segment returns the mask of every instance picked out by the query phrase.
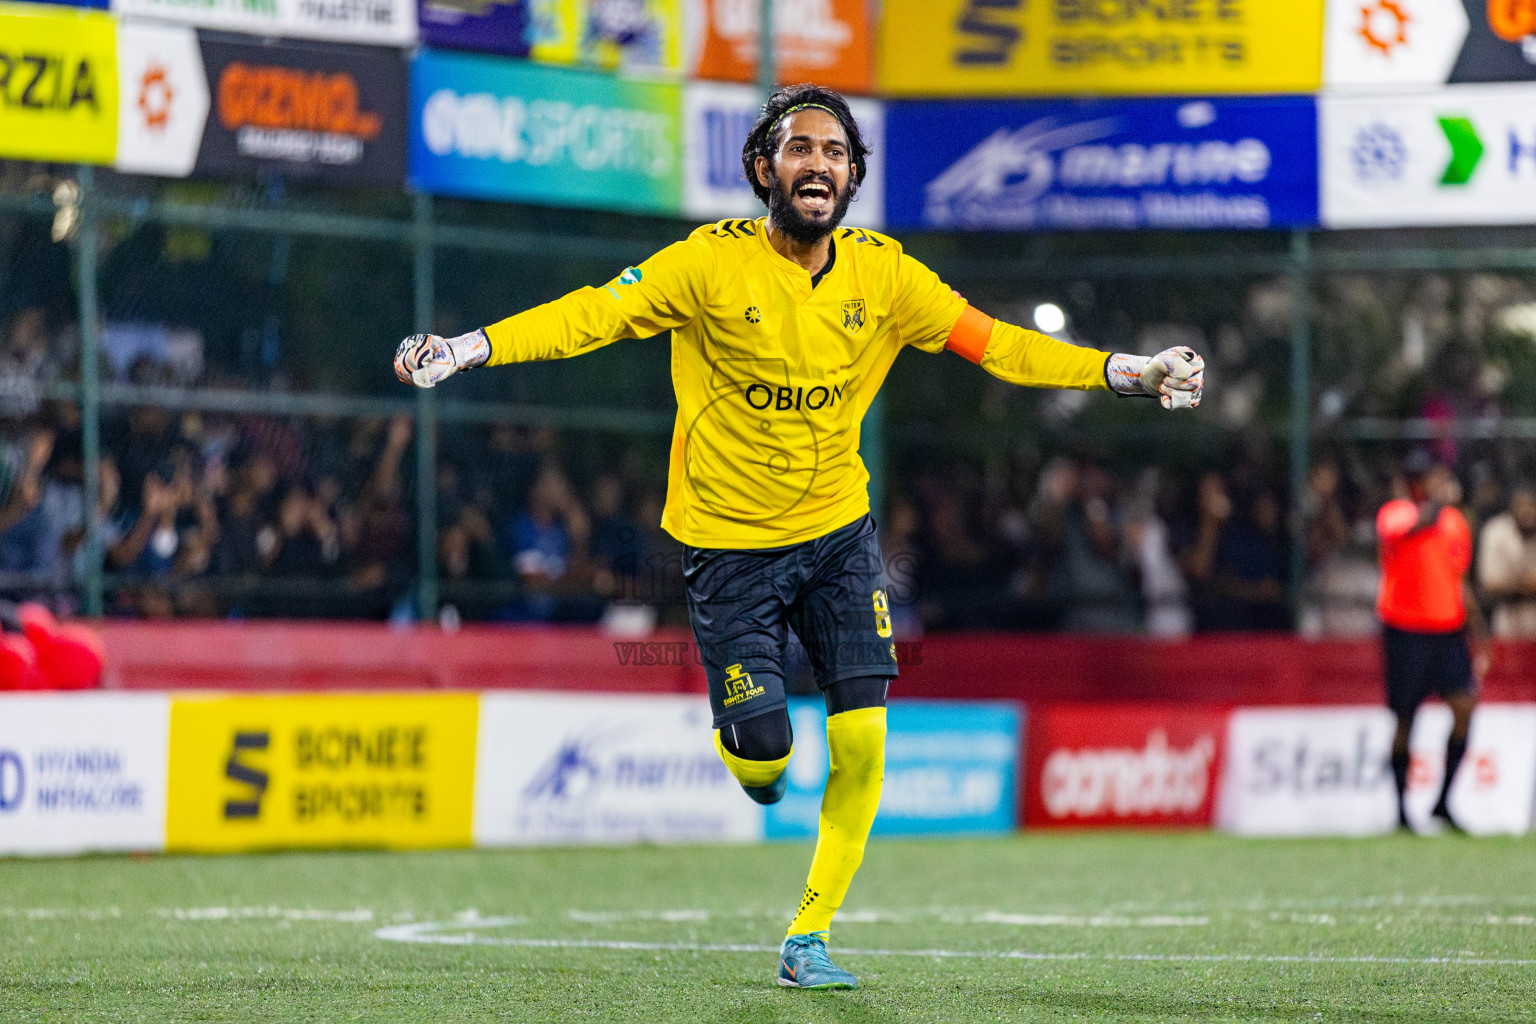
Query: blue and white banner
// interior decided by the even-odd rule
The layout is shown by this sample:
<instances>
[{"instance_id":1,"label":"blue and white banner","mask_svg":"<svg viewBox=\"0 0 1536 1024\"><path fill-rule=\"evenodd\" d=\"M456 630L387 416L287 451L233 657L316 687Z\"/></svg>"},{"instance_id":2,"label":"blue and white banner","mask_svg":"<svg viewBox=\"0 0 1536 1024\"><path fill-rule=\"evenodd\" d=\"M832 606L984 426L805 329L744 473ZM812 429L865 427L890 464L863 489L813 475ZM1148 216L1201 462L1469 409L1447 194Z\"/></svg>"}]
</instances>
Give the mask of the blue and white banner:
<instances>
[{"instance_id":1,"label":"blue and white banner","mask_svg":"<svg viewBox=\"0 0 1536 1024\"><path fill-rule=\"evenodd\" d=\"M873 830L875 835L1002 834L1012 831L1018 824L1017 780L1023 714L1017 705L1001 702L950 702L898 699L889 705L884 788ZM771 839L816 837L820 804L829 769L823 700L791 699L794 746L786 795L780 803L766 808L765 835Z\"/></svg>"},{"instance_id":2,"label":"blue and white banner","mask_svg":"<svg viewBox=\"0 0 1536 1024\"><path fill-rule=\"evenodd\" d=\"M712 82L689 82L683 88L684 146L682 206L685 216L702 220L762 216L766 210L746 181L741 152L762 104L760 92L751 86ZM849 104L868 150L866 175L847 214L846 224L878 230L884 226L884 105L876 100L849 98Z\"/></svg>"},{"instance_id":3,"label":"blue and white banner","mask_svg":"<svg viewBox=\"0 0 1536 1024\"><path fill-rule=\"evenodd\" d=\"M886 106L887 174L886 224L895 228L998 230L1081 229L1251 229L1314 225L1318 215L1317 113L1312 97L1276 96L1209 99L1057 102L895 103Z\"/></svg>"}]
</instances>

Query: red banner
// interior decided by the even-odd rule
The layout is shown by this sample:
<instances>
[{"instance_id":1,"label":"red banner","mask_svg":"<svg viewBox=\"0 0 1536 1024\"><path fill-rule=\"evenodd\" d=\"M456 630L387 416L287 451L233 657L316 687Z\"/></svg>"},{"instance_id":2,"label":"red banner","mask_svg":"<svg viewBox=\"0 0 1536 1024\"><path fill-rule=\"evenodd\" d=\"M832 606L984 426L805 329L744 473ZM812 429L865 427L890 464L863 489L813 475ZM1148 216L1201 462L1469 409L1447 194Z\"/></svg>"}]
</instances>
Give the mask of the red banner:
<instances>
[{"instance_id":1,"label":"red banner","mask_svg":"<svg viewBox=\"0 0 1536 1024\"><path fill-rule=\"evenodd\" d=\"M775 19L776 80L781 83L812 82L847 92L866 94L872 90L872 61L866 0L817 0L809 3L777 3ZM704 0L700 5L703 35L693 70L695 77L752 83L756 78L760 5L759 0Z\"/></svg>"},{"instance_id":2,"label":"red banner","mask_svg":"<svg viewBox=\"0 0 1536 1024\"><path fill-rule=\"evenodd\" d=\"M1033 705L1028 712L1023 811L1026 826L1210 826L1212 818L1226 735L1227 708L1200 705L1118 704Z\"/></svg>"}]
</instances>

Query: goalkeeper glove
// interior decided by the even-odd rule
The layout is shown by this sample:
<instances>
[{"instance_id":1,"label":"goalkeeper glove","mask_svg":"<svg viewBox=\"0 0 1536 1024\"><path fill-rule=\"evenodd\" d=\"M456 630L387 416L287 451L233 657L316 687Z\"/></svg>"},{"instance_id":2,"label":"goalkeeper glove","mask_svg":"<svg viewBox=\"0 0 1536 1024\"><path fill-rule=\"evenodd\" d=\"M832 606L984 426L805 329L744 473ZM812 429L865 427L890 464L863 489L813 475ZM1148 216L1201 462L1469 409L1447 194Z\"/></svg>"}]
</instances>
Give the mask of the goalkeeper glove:
<instances>
[{"instance_id":1,"label":"goalkeeper glove","mask_svg":"<svg viewBox=\"0 0 1536 1024\"><path fill-rule=\"evenodd\" d=\"M414 334L404 339L397 348L394 361L395 374L399 380L423 388L431 388L459 371L483 365L490 356L490 345L484 330L478 330L470 333L450 338L444 338L430 334Z\"/></svg>"},{"instance_id":2,"label":"goalkeeper glove","mask_svg":"<svg viewBox=\"0 0 1536 1024\"><path fill-rule=\"evenodd\" d=\"M1106 365L1106 377L1112 389L1123 395L1157 397L1164 409L1174 409L1198 406L1202 397L1204 364L1202 358L1189 347L1174 347L1149 357L1118 353L1111 355Z\"/></svg>"}]
</instances>

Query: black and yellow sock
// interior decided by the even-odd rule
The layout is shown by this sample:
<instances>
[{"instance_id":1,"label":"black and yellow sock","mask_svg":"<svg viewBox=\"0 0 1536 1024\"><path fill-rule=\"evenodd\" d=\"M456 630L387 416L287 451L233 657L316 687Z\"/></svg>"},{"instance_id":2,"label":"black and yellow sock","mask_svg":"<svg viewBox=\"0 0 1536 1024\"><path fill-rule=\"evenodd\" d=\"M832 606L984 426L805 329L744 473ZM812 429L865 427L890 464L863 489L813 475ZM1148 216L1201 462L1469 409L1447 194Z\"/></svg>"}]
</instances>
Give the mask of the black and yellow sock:
<instances>
[{"instance_id":1,"label":"black and yellow sock","mask_svg":"<svg viewBox=\"0 0 1536 1024\"><path fill-rule=\"evenodd\" d=\"M818 840L805 891L798 911L787 931L789 935L829 931L831 920L841 903L860 864L881 797L886 729L886 708L865 707L829 716L827 724L830 769L821 808Z\"/></svg>"},{"instance_id":2,"label":"black and yellow sock","mask_svg":"<svg viewBox=\"0 0 1536 1024\"><path fill-rule=\"evenodd\" d=\"M790 759L790 753L780 758L771 760L749 760L732 753L725 745L722 739L720 730L715 730L714 738L717 751L730 772L740 783L743 787L754 788L769 786L783 773Z\"/></svg>"}]
</instances>

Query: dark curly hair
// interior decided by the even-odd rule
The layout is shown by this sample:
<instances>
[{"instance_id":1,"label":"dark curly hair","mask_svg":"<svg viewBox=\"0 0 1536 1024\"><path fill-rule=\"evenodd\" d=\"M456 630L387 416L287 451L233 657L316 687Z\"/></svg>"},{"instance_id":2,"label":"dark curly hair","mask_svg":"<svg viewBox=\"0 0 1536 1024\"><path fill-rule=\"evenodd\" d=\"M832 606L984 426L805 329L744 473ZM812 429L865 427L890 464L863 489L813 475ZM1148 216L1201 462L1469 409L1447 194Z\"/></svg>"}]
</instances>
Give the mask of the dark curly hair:
<instances>
[{"instance_id":1,"label":"dark curly hair","mask_svg":"<svg viewBox=\"0 0 1536 1024\"><path fill-rule=\"evenodd\" d=\"M854 193L865 178L868 150L856 121L845 99L834 91L810 84L784 86L773 93L764 105L751 130L743 149L742 162L746 179L759 199L766 205L771 194L770 188L761 184L756 173L755 162L758 155L766 158L772 166L779 142L778 135L781 120L794 108L809 105L826 109L838 119L847 136L850 163L854 166L849 190Z\"/></svg>"}]
</instances>

